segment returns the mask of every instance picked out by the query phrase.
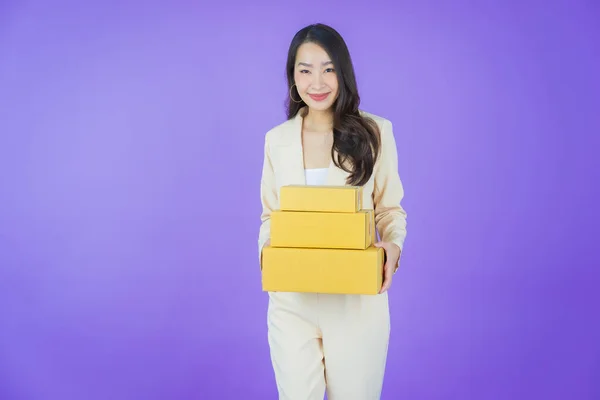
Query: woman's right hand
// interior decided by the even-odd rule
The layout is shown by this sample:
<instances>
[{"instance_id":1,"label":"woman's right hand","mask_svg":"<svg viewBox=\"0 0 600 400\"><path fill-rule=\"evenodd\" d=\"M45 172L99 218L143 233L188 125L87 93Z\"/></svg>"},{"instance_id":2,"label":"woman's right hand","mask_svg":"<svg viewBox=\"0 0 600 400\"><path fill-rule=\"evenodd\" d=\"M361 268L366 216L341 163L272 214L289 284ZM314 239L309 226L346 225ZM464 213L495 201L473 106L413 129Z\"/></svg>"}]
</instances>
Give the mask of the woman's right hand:
<instances>
[{"instance_id":1,"label":"woman's right hand","mask_svg":"<svg viewBox=\"0 0 600 400\"><path fill-rule=\"evenodd\" d=\"M262 251L265 247L270 246L270 239L269 237L262 247L261 251L260 262L260 270L262 271L263 264L262 262L263 258L262 255Z\"/></svg>"}]
</instances>

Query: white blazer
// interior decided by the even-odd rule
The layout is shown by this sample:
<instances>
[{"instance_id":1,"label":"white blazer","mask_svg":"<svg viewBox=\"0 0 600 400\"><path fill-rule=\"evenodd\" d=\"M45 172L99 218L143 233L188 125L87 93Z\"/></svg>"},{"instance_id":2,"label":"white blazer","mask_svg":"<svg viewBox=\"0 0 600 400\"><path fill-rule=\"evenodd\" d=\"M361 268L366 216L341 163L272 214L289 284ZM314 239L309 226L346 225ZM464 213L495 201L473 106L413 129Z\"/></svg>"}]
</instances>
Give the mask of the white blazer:
<instances>
[{"instance_id":1,"label":"white blazer","mask_svg":"<svg viewBox=\"0 0 600 400\"><path fill-rule=\"evenodd\" d=\"M270 213L279 208L279 192L281 187L287 185L306 185L303 156L302 138L301 136L304 108L292 118L266 132L264 143L264 156L260 189L262 209L258 241L259 264L261 264L262 249L270 237ZM406 235L406 212L401 205L404 194L403 186L398 171L398 159L395 139L390 120L362 111L362 115L372 118L377 124L381 133L381 150L372 175L368 182L363 187L363 209L374 209L376 227L382 241L396 243L402 251ZM345 186L348 173L334 165L332 160L329 167L327 185Z\"/></svg>"}]
</instances>

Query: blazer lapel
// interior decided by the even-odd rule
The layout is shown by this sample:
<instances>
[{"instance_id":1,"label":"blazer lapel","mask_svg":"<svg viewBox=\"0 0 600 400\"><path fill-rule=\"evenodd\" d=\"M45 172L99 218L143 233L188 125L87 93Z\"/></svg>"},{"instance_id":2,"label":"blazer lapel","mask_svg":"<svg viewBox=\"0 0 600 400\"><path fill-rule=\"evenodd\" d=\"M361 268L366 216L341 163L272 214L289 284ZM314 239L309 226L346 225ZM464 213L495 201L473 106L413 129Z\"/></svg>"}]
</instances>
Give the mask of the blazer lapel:
<instances>
[{"instance_id":1,"label":"blazer lapel","mask_svg":"<svg viewBox=\"0 0 600 400\"><path fill-rule=\"evenodd\" d=\"M347 179L350 174L340 168L336 166L332 159L329 167L327 179L327 185L332 186L343 186L347 185ZM337 157L337 152L334 151L334 157L338 158Z\"/></svg>"},{"instance_id":2,"label":"blazer lapel","mask_svg":"<svg viewBox=\"0 0 600 400\"><path fill-rule=\"evenodd\" d=\"M305 185L306 183L304 168L304 159L301 134L302 130L302 121L301 112L299 112L293 119L289 121L289 124L279 148L285 168L284 178L285 180L285 185Z\"/></svg>"}]
</instances>

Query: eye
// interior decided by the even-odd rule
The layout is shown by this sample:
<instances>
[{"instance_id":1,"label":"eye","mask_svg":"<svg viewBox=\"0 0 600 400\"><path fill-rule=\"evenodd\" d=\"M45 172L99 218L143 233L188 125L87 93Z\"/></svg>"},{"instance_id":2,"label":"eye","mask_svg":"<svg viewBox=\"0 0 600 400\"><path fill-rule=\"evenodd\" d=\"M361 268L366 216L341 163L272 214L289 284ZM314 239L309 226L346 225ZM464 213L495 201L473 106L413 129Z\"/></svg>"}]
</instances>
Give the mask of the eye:
<instances>
[{"instance_id":1,"label":"eye","mask_svg":"<svg viewBox=\"0 0 600 400\"><path fill-rule=\"evenodd\" d=\"M309 71L305 69L298 71L303 74L305 73L309 73Z\"/></svg>"},{"instance_id":2,"label":"eye","mask_svg":"<svg viewBox=\"0 0 600 400\"><path fill-rule=\"evenodd\" d=\"M329 72L334 72L336 71L332 68L328 68L324 71Z\"/></svg>"}]
</instances>

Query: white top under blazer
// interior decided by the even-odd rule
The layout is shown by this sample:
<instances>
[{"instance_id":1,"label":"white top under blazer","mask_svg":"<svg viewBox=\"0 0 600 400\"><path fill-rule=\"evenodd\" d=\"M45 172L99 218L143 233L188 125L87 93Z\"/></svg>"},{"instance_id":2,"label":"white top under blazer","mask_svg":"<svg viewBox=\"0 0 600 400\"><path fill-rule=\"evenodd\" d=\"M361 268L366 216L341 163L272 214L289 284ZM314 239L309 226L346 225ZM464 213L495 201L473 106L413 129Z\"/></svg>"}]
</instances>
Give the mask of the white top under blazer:
<instances>
[{"instance_id":1,"label":"white top under blazer","mask_svg":"<svg viewBox=\"0 0 600 400\"><path fill-rule=\"evenodd\" d=\"M325 185L327 180L328 168L316 168L312 169L305 169L306 185Z\"/></svg>"}]
</instances>

